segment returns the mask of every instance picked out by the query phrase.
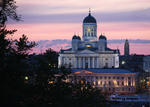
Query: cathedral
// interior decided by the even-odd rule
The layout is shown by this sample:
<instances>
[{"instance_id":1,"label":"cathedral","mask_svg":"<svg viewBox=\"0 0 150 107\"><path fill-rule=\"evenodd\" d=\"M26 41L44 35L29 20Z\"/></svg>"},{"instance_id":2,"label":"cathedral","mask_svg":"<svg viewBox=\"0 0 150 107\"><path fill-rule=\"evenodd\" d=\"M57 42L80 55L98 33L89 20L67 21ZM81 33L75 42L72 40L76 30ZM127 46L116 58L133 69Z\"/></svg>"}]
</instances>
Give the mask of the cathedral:
<instances>
[{"instance_id":1,"label":"cathedral","mask_svg":"<svg viewBox=\"0 0 150 107\"><path fill-rule=\"evenodd\" d=\"M88 16L84 18L83 23L83 31L82 40L80 36L74 35L72 38L72 48L65 50L61 50L59 55L59 67L62 66L74 68L84 68L82 69L89 68L118 68L119 66L119 50L114 50L107 47L107 40L106 36L101 34L98 38L97 35L97 24L96 19L92 16L90 10Z\"/></svg>"},{"instance_id":2,"label":"cathedral","mask_svg":"<svg viewBox=\"0 0 150 107\"><path fill-rule=\"evenodd\" d=\"M74 35L72 38L72 48L64 50L62 48L59 53L58 63L58 67L64 66L67 68L71 68L72 72L72 73L68 75L68 80L67 78L66 82L77 83L83 83L87 84L88 83L92 86L98 88L103 92L116 93L134 93L136 90L136 78L137 74L124 69L120 69L119 66L119 57L120 53L118 49L114 50L107 47L107 40L106 36L101 34L98 38L97 35L97 23L96 19L92 16L90 10L88 16L85 17L83 21L83 33L82 38L78 35ZM126 50L129 49L126 42ZM125 52L128 56L129 52L129 51Z\"/></svg>"}]
</instances>

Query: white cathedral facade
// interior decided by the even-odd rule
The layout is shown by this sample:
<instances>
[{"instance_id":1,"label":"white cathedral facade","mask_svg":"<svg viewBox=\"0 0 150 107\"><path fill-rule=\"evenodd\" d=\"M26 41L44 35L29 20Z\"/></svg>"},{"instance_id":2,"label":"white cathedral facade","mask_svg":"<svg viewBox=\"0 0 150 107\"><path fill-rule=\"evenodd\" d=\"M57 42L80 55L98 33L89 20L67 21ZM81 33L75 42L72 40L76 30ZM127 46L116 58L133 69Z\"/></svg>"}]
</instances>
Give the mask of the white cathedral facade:
<instances>
[{"instance_id":1,"label":"white cathedral facade","mask_svg":"<svg viewBox=\"0 0 150 107\"><path fill-rule=\"evenodd\" d=\"M80 36L74 35L72 38L72 48L65 50L60 50L58 62L59 62L58 65L59 67L63 66L72 68L76 69L81 68L79 69L94 68L118 68L119 66L119 50L113 50L107 47L107 37L101 34L98 38L97 35L97 24L96 19L92 16L90 12L88 16L84 18L83 23L83 33L82 38L81 40Z\"/></svg>"},{"instance_id":2,"label":"white cathedral facade","mask_svg":"<svg viewBox=\"0 0 150 107\"><path fill-rule=\"evenodd\" d=\"M97 39L97 26L96 19L92 16L90 12L88 16L84 18L83 23L83 33L82 38L81 40L80 36L74 35L72 38L72 48L64 50L61 49L59 54L58 63L58 67L65 66L66 68L70 68L72 69L72 73L68 75L68 80L67 78L66 82L77 83L83 83L87 84L87 83L91 84L92 87L96 87L100 89L102 92L115 93L134 93L136 90L136 76L137 74L124 69L119 69L119 55L120 53L118 49L114 50L107 47L107 37L101 34Z\"/></svg>"}]
</instances>

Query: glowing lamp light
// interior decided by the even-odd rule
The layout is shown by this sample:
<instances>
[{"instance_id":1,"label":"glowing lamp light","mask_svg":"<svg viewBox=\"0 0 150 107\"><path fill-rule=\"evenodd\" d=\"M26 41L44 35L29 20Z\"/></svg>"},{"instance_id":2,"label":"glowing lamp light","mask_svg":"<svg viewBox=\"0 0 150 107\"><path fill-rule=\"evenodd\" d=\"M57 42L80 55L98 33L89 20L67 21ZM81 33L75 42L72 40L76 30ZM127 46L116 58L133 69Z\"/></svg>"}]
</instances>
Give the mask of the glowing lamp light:
<instances>
[{"instance_id":1,"label":"glowing lamp light","mask_svg":"<svg viewBox=\"0 0 150 107\"><path fill-rule=\"evenodd\" d=\"M25 80L28 80L30 78L27 76L25 76Z\"/></svg>"},{"instance_id":2,"label":"glowing lamp light","mask_svg":"<svg viewBox=\"0 0 150 107\"><path fill-rule=\"evenodd\" d=\"M122 61L122 65L123 65L127 62L124 61Z\"/></svg>"},{"instance_id":3,"label":"glowing lamp light","mask_svg":"<svg viewBox=\"0 0 150 107\"><path fill-rule=\"evenodd\" d=\"M47 83L52 84L54 83L54 81L50 81Z\"/></svg>"},{"instance_id":4,"label":"glowing lamp light","mask_svg":"<svg viewBox=\"0 0 150 107\"><path fill-rule=\"evenodd\" d=\"M86 45L87 48L91 47L91 45Z\"/></svg>"}]
</instances>

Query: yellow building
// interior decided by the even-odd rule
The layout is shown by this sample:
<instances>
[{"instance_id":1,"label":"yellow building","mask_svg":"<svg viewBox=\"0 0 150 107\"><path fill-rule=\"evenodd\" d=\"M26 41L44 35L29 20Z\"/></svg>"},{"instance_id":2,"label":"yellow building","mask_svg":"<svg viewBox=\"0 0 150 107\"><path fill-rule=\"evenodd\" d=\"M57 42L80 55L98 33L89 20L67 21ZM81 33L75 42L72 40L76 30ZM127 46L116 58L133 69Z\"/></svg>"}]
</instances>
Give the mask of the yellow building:
<instances>
[{"instance_id":1,"label":"yellow building","mask_svg":"<svg viewBox=\"0 0 150 107\"><path fill-rule=\"evenodd\" d=\"M113 93L135 93L136 89L136 73L131 72L127 70L121 69L90 69L84 70L80 69L73 69L73 73L70 74L68 80L68 82L76 83L83 82L83 80L86 84L88 83L94 87L96 87L102 91L102 92Z\"/></svg>"}]
</instances>

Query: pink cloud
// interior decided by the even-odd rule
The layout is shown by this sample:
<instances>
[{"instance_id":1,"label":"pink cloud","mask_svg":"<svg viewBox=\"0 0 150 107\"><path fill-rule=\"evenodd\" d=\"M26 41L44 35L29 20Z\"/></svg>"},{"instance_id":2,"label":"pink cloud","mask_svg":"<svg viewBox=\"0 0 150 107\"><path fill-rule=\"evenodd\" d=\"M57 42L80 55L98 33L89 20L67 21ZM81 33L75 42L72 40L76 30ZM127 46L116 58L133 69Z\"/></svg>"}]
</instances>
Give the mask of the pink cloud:
<instances>
[{"instance_id":1,"label":"pink cloud","mask_svg":"<svg viewBox=\"0 0 150 107\"><path fill-rule=\"evenodd\" d=\"M9 29L14 29L14 28L18 30L14 37L14 38L18 38L19 37L23 34L26 34L29 38L31 40L45 40L62 39L71 39L74 33L79 34L82 38L82 23L63 23L59 24L57 23L54 23L50 24L10 24L8 26ZM146 39L150 39L150 25L149 23L133 22L125 22L121 23L98 23L98 37L101 33L105 33L106 37L109 39Z\"/></svg>"}]
</instances>

